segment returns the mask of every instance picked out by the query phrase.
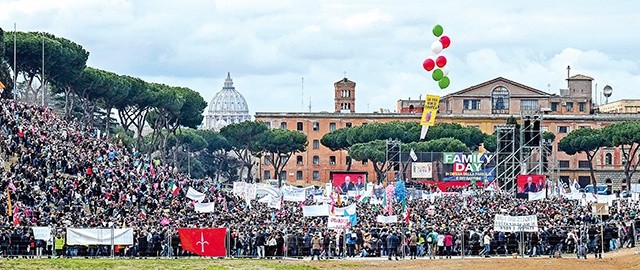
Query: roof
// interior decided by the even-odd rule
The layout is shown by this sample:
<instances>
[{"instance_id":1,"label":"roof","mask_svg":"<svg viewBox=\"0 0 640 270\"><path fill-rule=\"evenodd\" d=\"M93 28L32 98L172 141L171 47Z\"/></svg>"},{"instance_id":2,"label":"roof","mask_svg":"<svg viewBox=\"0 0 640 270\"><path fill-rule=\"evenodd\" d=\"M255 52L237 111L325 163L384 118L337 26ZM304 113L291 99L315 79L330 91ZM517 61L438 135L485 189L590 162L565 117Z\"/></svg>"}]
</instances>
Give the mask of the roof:
<instances>
[{"instance_id":1,"label":"roof","mask_svg":"<svg viewBox=\"0 0 640 270\"><path fill-rule=\"evenodd\" d=\"M593 78L585 75L579 74L572 76L568 79L566 80L587 80L592 81L595 79Z\"/></svg>"},{"instance_id":2,"label":"roof","mask_svg":"<svg viewBox=\"0 0 640 270\"><path fill-rule=\"evenodd\" d=\"M343 83L356 83L352 81L345 77L345 78L342 79L334 83L334 84Z\"/></svg>"},{"instance_id":3,"label":"roof","mask_svg":"<svg viewBox=\"0 0 640 270\"><path fill-rule=\"evenodd\" d=\"M484 87L493 84L497 82L505 82L527 90L535 93L541 95L548 96L552 96L552 94L533 88L502 77L498 77L496 78L488 81L475 85L469 87L456 92L445 95L444 97L459 95L464 93Z\"/></svg>"}]
</instances>

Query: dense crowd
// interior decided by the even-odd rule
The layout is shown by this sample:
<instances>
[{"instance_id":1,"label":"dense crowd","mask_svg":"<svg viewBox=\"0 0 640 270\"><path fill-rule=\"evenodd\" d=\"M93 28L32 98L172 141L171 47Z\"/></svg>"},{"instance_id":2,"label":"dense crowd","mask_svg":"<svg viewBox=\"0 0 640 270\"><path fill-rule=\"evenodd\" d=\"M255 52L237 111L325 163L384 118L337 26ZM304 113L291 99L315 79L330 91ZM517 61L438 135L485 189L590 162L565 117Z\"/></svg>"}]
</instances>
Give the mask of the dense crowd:
<instances>
[{"instance_id":1,"label":"dense crowd","mask_svg":"<svg viewBox=\"0 0 640 270\"><path fill-rule=\"evenodd\" d=\"M234 196L230 189L209 179L190 179L170 164L164 164L158 159L125 147L116 140L110 139L94 128L62 119L50 109L2 100L0 104L0 150L2 158L0 191L0 203L12 202L12 207L0 207L0 248L3 255L50 253L55 249L59 255L109 255L110 249L103 246L64 246L64 228L96 228L125 227L134 229L134 246L116 246L116 253L123 256L184 255L175 229L181 227L224 227L229 229L228 245L231 256L303 256L326 257L361 256L430 256L485 255L517 253L522 250L532 256L558 251L579 253L582 249L595 254L604 251L634 244L636 212L640 207L637 202L626 201L617 207L613 207L601 226L601 218L593 215L589 204L579 205L574 200L552 199L528 202L500 192L455 192L454 196L442 196L429 200L411 196L407 204L410 214L408 224L403 218L395 224L376 224L376 216L387 214L379 204L357 203L357 225L346 231L327 230L327 217L303 217L301 206L315 204L312 194L303 203L285 202L281 209L273 209L255 200L248 205L244 199ZM491 231L495 214L538 216L540 231L536 233L504 233ZM192 201L185 196L189 186L206 193L205 202L216 202L216 210L212 213L196 213ZM31 226L51 226L55 232L52 241L34 240ZM401 204L394 201L394 212L402 217ZM340 202L344 205L356 203L354 198ZM174 187L180 187L175 196Z\"/></svg>"}]
</instances>

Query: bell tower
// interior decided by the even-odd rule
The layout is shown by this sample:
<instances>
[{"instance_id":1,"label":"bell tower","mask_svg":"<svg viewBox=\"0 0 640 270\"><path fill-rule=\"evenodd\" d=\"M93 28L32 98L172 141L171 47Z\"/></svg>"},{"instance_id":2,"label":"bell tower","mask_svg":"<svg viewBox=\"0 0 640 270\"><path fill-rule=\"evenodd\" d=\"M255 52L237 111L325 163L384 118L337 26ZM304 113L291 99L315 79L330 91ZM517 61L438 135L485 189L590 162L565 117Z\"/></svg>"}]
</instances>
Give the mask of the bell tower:
<instances>
[{"instance_id":1,"label":"bell tower","mask_svg":"<svg viewBox=\"0 0 640 270\"><path fill-rule=\"evenodd\" d=\"M351 113L355 113L355 87L356 83L346 78L346 75L342 80L335 82L334 84L335 98L334 96L335 104L335 112L341 112L345 113L349 112Z\"/></svg>"}]
</instances>

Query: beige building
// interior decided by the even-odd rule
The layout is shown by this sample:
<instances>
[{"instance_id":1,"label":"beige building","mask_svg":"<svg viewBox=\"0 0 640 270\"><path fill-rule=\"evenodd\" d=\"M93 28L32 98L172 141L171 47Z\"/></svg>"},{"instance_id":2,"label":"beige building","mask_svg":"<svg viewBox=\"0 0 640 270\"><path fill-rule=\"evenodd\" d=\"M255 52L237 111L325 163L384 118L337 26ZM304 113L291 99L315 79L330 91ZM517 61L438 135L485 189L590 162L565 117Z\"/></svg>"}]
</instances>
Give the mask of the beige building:
<instances>
[{"instance_id":1,"label":"beige building","mask_svg":"<svg viewBox=\"0 0 640 270\"><path fill-rule=\"evenodd\" d=\"M600 113L640 113L640 99L624 99L605 104L599 105L598 109Z\"/></svg>"}]
</instances>

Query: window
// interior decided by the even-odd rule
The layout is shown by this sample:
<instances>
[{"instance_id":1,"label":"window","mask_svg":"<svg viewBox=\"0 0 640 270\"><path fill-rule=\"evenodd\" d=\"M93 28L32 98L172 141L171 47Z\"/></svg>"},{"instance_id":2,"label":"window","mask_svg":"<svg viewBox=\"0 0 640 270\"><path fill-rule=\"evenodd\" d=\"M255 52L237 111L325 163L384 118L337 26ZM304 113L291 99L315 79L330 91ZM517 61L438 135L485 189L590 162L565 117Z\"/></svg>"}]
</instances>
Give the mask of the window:
<instances>
[{"instance_id":1,"label":"window","mask_svg":"<svg viewBox=\"0 0 640 270\"><path fill-rule=\"evenodd\" d=\"M265 156L264 159L264 164L272 164L272 161L271 156Z\"/></svg>"},{"instance_id":2,"label":"window","mask_svg":"<svg viewBox=\"0 0 640 270\"><path fill-rule=\"evenodd\" d=\"M509 92L507 88L502 86L497 86L499 87L494 88L492 92L492 110L496 113L505 113L502 111L507 111L508 113L509 107Z\"/></svg>"},{"instance_id":3,"label":"window","mask_svg":"<svg viewBox=\"0 0 640 270\"><path fill-rule=\"evenodd\" d=\"M534 111L539 109L538 100L530 100L525 99L521 100L521 110L524 111Z\"/></svg>"},{"instance_id":4,"label":"window","mask_svg":"<svg viewBox=\"0 0 640 270\"><path fill-rule=\"evenodd\" d=\"M361 161L362 165L368 165L368 160L364 159L366 160L363 160Z\"/></svg>"},{"instance_id":5,"label":"window","mask_svg":"<svg viewBox=\"0 0 640 270\"><path fill-rule=\"evenodd\" d=\"M314 122L313 125L313 131L319 131L319 124L318 122Z\"/></svg>"},{"instance_id":6,"label":"window","mask_svg":"<svg viewBox=\"0 0 640 270\"><path fill-rule=\"evenodd\" d=\"M587 105L586 102L579 102L579 111L582 112L586 112Z\"/></svg>"},{"instance_id":7,"label":"window","mask_svg":"<svg viewBox=\"0 0 640 270\"><path fill-rule=\"evenodd\" d=\"M349 165L351 162L351 157L349 156L348 155L345 159L345 165Z\"/></svg>"},{"instance_id":8,"label":"window","mask_svg":"<svg viewBox=\"0 0 640 270\"><path fill-rule=\"evenodd\" d=\"M612 165L612 154L610 153L606 153L605 156L605 165Z\"/></svg>"},{"instance_id":9,"label":"window","mask_svg":"<svg viewBox=\"0 0 640 270\"><path fill-rule=\"evenodd\" d=\"M301 171L297 171L296 174L296 180L303 180L303 172Z\"/></svg>"},{"instance_id":10,"label":"window","mask_svg":"<svg viewBox=\"0 0 640 270\"><path fill-rule=\"evenodd\" d=\"M336 163L336 157L334 156L330 156L330 163L329 161L330 165L335 165Z\"/></svg>"},{"instance_id":11,"label":"window","mask_svg":"<svg viewBox=\"0 0 640 270\"><path fill-rule=\"evenodd\" d=\"M559 167L562 168L569 168L570 166L570 164L568 160L560 160L559 163Z\"/></svg>"},{"instance_id":12,"label":"window","mask_svg":"<svg viewBox=\"0 0 640 270\"><path fill-rule=\"evenodd\" d=\"M280 176L280 180L286 180L287 178L287 173L284 169L282 172L281 170Z\"/></svg>"},{"instance_id":13,"label":"window","mask_svg":"<svg viewBox=\"0 0 640 270\"><path fill-rule=\"evenodd\" d=\"M271 122L266 122L265 124L267 125L268 129L271 129Z\"/></svg>"},{"instance_id":14,"label":"window","mask_svg":"<svg viewBox=\"0 0 640 270\"><path fill-rule=\"evenodd\" d=\"M319 180L320 178L319 171L313 171L313 180Z\"/></svg>"},{"instance_id":15,"label":"window","mask_svg":"<svg viewBox=\"0 0 640 270\"><path fill-rule=\"evenodd\" d=\"M478 99L471 99L467 100L463 100L463 104L464 110L479 110L480 108L480 100Z\"/></svg>"},{"instance_id":16,"label":"window","mask_svg":"<svg viewBox=\"0 0 640 270\"><path fill-rule=\"evenodd\" d=\"M286 164L288 161L289 157L287 156L280 156L280 164Z\"/></svg>"},{"instance_id":17,"label":"window","mask_svg":"<svg viewBox=\"0 0 640 270\"><path fill-rule=\"evenodd\" d=\"M303 157L301 156L296 156L296 164L299 165L303 165Z\"/></svg>"},{"instance_id":18,"label":"window","mask_svg":"<svg viewBox=\"0 0 640 270\"><path fill-rule=\"evenodd\" d=\"M350 91L348 90L343 90L345 89L341 90L341 96L342 98L349 97L350 97Z\"/></svg>"},{"instance_id":19,"label":"window","mask_svg":"<svg viewBox=\"0 0 640 270\"><path fill-rule=\"evenodd\" d=\"M346 124L345 122L345 127L349 128L352 127L352 123L348 122Z\"/></svg>"},{"instance_id":20,"label":"window","mask_svg":"<svg viewBox=\"0 0 640 270\"><path fill-rule=\"evenodd\" d=\"M557 133L568 133L569 131L569 127L567 126L558 126L557 129L558 130Z\"/></svg>"},{"instance_id":21,"label":"window","mask_svg":"<svg viewBox=\"0 0 640 270\"><path fill-rule=\"evenodd\" d=\"M315 165L319 165L319 156L313 156L313 164Z\"/></svg>"},{"instance_id":22,"label":"window","mask_svg":"<svg viewBox=\"0 0 640 270\"><path fill-rule=\"evenodd\" d=\"M317 140L313 140L313 149L318 149L319 147L319 140L315 139Z\"/></svg>"},{"instance_id":23,"label":"window","mask_svg":"<svg viewBox=\"0 0 640 270\"><path fill-rule=\"evenodd\" d=\"M267 179L271 179L271 171L269 170L265 170L264 173L264 177L265 181Z\"/></svg>"},{"instance_id":24,"label":"window","mask_svg":"<svg viewBox=\"0 0 640 270\"><path fill-rule=\"evenodd\" d=\"M551 111L555 112L559 111L558 110L559 103L557 102L551 102Z\"/></svg>"},{"instance_id":25,"label":"window","mask_svg":"<svg viewBox=\"0 0 640 270\"><path fill-rule=\"evenodd\" d=\"M301 122L297 122L297 131L303 131L303 123Z\"/></svg>"},{"instance_id":26,"label":"window","mask_svg":"<svg viewBox=\"0 0 640 270\"><path fill-rule=\"evenodd\" d=\"M580 160L582 161L579 161L578 167L581 168L589 168L589 162L585 160Z\"/></svg>"},{"instance_id":27,"label":"window","mask_svg":"<svg viewBox=\"0 0 640 270\"><path fill-rule=\"evenodd\" d=\"M567 102L566 105L566 111L568 112L572 112L573 110L573 102Z\"/></svg>"},{"instance_id":28,"label":"window","mask_svg":"<svg viewBox=\"0 0 640 270\"><path fill-rule=\"evenodd\" d=\"M329 131L332 132L330 131L335 131L336 129L336 123L333 122L329 124Z\"/></svg>"},{"instance_id":29,"label":"window","mask_svg":"<svg viewBox=\"0 0 640 270\"><path fill-rule=\"evenodd\" d=\"M282 130L283 129L287 129L287 123L285 122L281 122L280 126Z\"/></svg>"}]
</instances>

